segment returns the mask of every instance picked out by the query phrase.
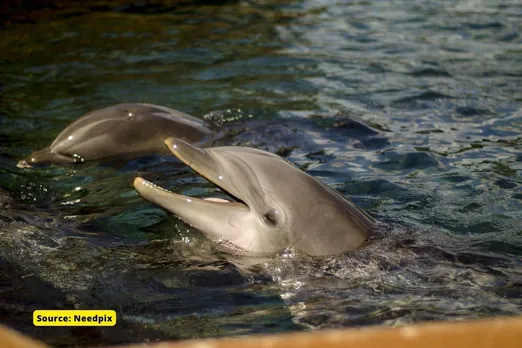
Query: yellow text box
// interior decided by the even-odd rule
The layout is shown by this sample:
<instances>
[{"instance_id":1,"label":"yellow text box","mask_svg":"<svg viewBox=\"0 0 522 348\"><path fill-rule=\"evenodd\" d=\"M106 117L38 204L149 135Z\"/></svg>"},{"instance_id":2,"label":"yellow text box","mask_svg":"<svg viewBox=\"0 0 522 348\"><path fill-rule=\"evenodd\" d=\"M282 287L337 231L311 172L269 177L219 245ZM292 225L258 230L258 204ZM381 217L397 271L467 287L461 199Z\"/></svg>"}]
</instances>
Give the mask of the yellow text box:
<instances>
[{"instance_id":1,"label":"yellow text box","mask_svg":"<svg viewBox=\"0 0 522 348\"><path fill-rule=\"evenodd\" d=\"M114 326L116 323L116 312L113 310L35 310L33 313L33 324L36 326Z\"/></svg>"}]
</instances>

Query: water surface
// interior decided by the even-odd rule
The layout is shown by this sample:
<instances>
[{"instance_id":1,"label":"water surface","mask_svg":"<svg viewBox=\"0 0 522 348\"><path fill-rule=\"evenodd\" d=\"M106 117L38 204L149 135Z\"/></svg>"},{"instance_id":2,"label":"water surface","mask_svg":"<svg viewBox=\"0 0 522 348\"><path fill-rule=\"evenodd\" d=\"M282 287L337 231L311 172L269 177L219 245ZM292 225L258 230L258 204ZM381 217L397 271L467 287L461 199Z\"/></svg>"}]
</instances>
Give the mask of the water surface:
<instances>
[{"instance_id":1,"label":"water surface","mask_svg":"<svg viewBox=\"0 0 522 348\"><path fill-rule=\"evenodd\" d=\"M522 313L522 139L522 7L518 1L265 1L232 1L216 4L90 4L44 10L4 26L0 38L0 312L3 323L56 346L94 345L373 325L393 325L429 320L452 320ZM354 253L315 260L291 251L271 259L242 258L224 252L194 229L140 198L130 184L139 175L180 193L197 196L223 195L219 190L170 157L152 157L124 163L94 163L26 170L16 168L16 161L34 149L46 146L69 122L87 111L122 102L145 102L163 105L200 117L210 117L238 130L222 143L253 146L277 152L347 196L388 226L366 248ZM106 308L118 311L117 328L34 328L31 321L34 308Z\"/></svg>"}]
</instances>

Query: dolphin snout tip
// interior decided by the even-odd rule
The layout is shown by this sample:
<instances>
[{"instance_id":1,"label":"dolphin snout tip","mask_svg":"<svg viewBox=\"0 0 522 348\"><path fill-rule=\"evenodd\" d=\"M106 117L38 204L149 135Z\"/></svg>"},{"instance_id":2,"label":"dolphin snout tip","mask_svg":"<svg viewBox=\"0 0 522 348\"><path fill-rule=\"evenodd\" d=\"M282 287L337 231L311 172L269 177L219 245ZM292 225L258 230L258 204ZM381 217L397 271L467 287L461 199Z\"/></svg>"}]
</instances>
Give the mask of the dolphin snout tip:
<instances>
[{"instance_id":1,"label":"dolphin snout tip","mask_svg":"<svg viewBox=\"0 0 522 348\"><path fill-rule=\"evenodd\" d=\"M145 182L145 180L144 179L140 177L136 177L133 182L134 187L137 188Z\"/></svg>"},{"instance_id":2,"label":"dolphin snout tip","mask_svg":"<svg viewBox=\"0 0 522 348\"><path fill-rule=\"evenodd\" d=\"M16 166L17 166L17 167L22 169L26 168L30 168L32 167L28 162L28 161L24 159L19 161L18 162Z\"/></svg>"},{"instance_id":3,"label":"dolphin snout tip","mask_svg":"<svg viewBox=\"0 0 522 348\"><path fill-rule=\"evenodd\" d=\"M165 140L164 143L169 149L172 149L177 147L176 144L176 138L170 137Z\"/></svg>"}]
</instances>

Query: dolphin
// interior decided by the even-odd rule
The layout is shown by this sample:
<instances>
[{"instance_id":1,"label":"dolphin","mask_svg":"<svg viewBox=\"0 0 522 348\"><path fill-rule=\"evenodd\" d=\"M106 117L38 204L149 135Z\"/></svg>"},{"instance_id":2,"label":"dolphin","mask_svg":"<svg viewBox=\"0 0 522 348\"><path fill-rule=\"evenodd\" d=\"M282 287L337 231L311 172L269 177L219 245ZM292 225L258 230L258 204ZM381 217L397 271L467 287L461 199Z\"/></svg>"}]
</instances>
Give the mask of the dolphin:
<instances>
[{"instance_id":1,"label":"dolphin","mask_svg":"<svg viewBox=\"0 0 522 348\"><path fill-rule=\"evenodd\" d=\"M299 169L293 164L275 154L254 148L231 146L200 148L177 138L168 138L165 143L175 156L199 174L238 200L233 202L217 198L200 199L177 194L160 187L140 177L135 178L134 187L143 198L173 213L202 232L208 239L229 244L251 253L263 255L279 253L290 247L313 256L333 255L358 249L366 240L376 226L376 220L339 193L320 181Z\"/></svg>"},{"instance_id":2,"label":"dolphin","mask_svg":"<svg viewBox=\"0 0 522 348\"><path fill-rule=\"evenodd\" d=\"M128 159L146 155L161 154L167 154L168 150L164 146L165 139L174 136L192 143L200 142L213 132L206 127L202 120L178 111L165 107L151 104L137 103L123 103L90 112L71 123L60 133L49 146L34 152L16 164L20 169L37 165L78 163L95 160L101 160L124 157Z\"/></svg>"}]
</instances>

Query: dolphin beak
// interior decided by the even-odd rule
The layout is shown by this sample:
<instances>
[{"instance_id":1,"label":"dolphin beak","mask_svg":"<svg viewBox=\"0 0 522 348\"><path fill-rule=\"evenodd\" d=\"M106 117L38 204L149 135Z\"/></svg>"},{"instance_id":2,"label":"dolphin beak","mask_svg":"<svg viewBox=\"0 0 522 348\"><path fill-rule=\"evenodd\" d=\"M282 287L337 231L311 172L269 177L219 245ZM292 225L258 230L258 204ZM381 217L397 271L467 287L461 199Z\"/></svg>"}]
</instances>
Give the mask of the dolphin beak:
<instances>
[{"instance_id":1,"label":"dolphin beak","mask_svg":"<svg viewBox=\"0 0 522 348\"><path fill-rule=\"evenodd\" d=\"M213 154L211 149L202 149L176 138L168 138L164 143L177 158L190 167L200 175L216 185L224 191L239 200L248 204L245 200L245 192L240 192L237 187L238 178L230 177L230 173L225 170L222 164L224 162L222 158ZM241 180L246 180L246 174Z\"/></svg>"},{"instance_id":2,"label":"dolphin beak","mask_svg":"<svg viewBox=\"0 0 522 348\"><path fill-rule=\"evenodd\" d=\"M220 163L217 161L206 151L181 140L176 138L168 138L165 142L165 144L169 149L177 158L190 167L200 175L204 177L226 191L227 191L226 184L226 180L224 180L225 174L222 169Z\"/></svg>"},{"instance_id":3,"label":"dolphin beak","mask_svg":"<svg viewBox=\"0 0 522 348\"><path fill-rule=\"evenodd\" d=\"M28 161L24 159L19 161L18 161L16 166L21 169L28 168L32 168L32 167L28 162Z\"/></svg>"},{"instance_id":4,"label":"dolphin beak","mask_svg":"<svg viewBox=\"0 0 522 348\"><path fill-rule=\"evenodd\" d=\"M248 207L242 203L211 199L201 199L182 195L171 192L156 185L138 176L134 181L134 186L140 195L145 199L173 213L186 222L199 229L206 230L211 230L218 224L227 224L231 217L238 212L242 212L249 213Z\"/></svg>"},{"instance_id":5,"label":"dolphin beak","mask_svg":"<svg viewBox=\"0 0 522 348\"><path fill-rule=\"evenodd\" d=\"M160 187L138 176L134 181L134 187L143 198L171 212L179 217L186 222L199 229L206 230L214 230L221 221L224 224L228 222L234 214L241 213L249 213L250 209L243 203L239 202L230 202L222 199L210 198L203 199L177 194ZM204 150L177 139L169 138L165 142L168 148L183 162L188 165L199 174L221 187L219 178L220 164L215 160Z\"/></svg>"}]
</instances>

